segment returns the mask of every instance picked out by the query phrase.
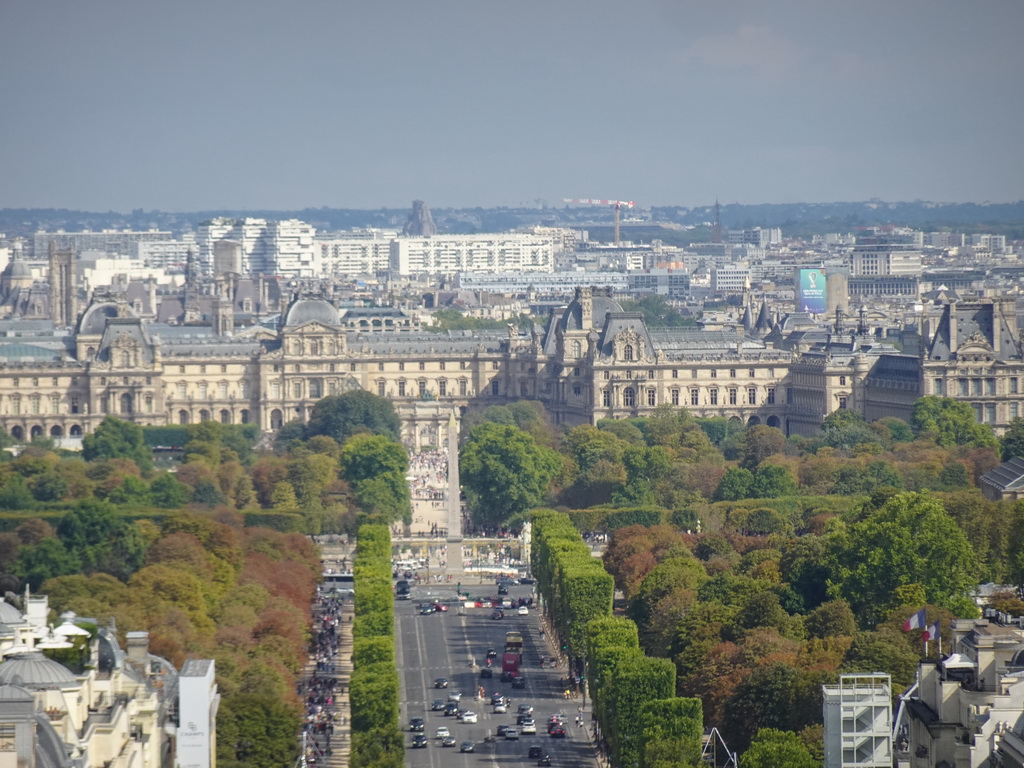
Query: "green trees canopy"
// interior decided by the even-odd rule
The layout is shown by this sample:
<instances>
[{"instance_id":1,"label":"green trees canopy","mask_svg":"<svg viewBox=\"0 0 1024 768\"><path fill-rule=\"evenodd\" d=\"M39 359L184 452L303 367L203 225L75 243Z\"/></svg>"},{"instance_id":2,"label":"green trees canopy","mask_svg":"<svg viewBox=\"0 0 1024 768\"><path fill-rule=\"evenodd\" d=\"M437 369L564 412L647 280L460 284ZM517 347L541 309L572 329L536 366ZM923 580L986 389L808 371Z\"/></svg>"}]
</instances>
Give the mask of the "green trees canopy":
<instances>
[{"instance_id":1,"label":"green trees canopy","mask_svg":"<svg viewBox=\"0 0 1024 768\"><path fill-rule=\"evenodd\" d=\"M408 459L404 446L382 435L361 434L350 438L341 449L341 475L354 489L358 503L365 512L381 514L387 522L399 520L409 521L411 513L409 488L405 478L408 470ZM326 455L311 458L329 459Z\"/></svg>"},{"instance_id":2,"label":"green trees canopy","mask_svg":"<svg viewBox=\"0 0 1024 768\"><path fill-rule=\"evenodd\" d=\"M1001 453L1003 461L1008 461L1013 458L1024 457L1024 418L1017 418L1012 421L1001 439Z\"/></svg>"},{"instance_id":3,"label":"green trees canopy","mask_svg":"<svg viewBox=\"0 0 1024 768\"><path fill-rule=\"evenodd\" d=\"M649 701L641 706L639 719L643 726L641 737L642 745L641 768L674 768L681 765L698 765L701 756L703 729L703 708L700 700L695 698L671 698Z\"/></svg>"},{"instance_id":4,"label":"green trees canopy","mask_svg":"<svg viewBox=\"0 0 1024 768\"><path fill-rule=\"evenodd\" d=\"M815 760L798 736L794 733L771 728L762 728L758 732L747 751L743 753L740 762L740 768L779 768L783 765L787 768L820 768L820 763Z\"/></svg>"},{"instance_id":5,"label":"green trees canopy","mask_svg":"<svg viewBox=\"0 0 1024 768\"><path fill-rule=\"evenodd\" d=\"M978 567L976 557L964 533L939 502L925 494L901 493L832 539L831 545L837 568L835 588L845 598L864 624L873 626L894 608L898 588L913 584L920 584L929 603L947 608L962 616L972 616L976 612L969 593L976 584Z\"/></svg>"},{"instance_id":6,"label":"green trees canopy","mask_svg":"<svg viewBox=\"0 0 1024 768\"><path fill-rule=\"evenodd\" d=\"M975 447L985 447L996 446L998 442L989 425L977 423L973 409L968 403L957 400L935 396L925 396L915 402L912 417L912 423L917 432L934 433L938 444L942 446L965 445Z\"/></svg>"},{"instance_id":7,"label":"green trees canopy","mask_svg":"<svg viewBox=\"0 0 1024 768\"><path fill-rule=\"evenodd\" d=\"M562 467L561 458L552 450L539 445L532 436L512 426L485 423L474 428L461 451L460 464L462 483L468 492L475 520L481 525L493 528L502 526L511 519L519 516L540 502L550 482Z\"/></svg>"},{"instance_id":8,"label":"green trees canopy","mask_svg":"<svg viewBox=\"0 0 1024 768\"><path fill-rule=\"evenodd\" d=\"M95 430L83 438L83 458L87 461L121 458L131 459L144 471L152 468L151 450L145 444L142 427L108 415Z\"/></svg>"},{"instance_id":9,"label":"green trees canopy","mask_svg":"<svg viewBox=\"0 0 1024 768\"><path fill-rule=\"evenodd\" d=\"M360 389L322 398L314 406L304 432L307 438L317 435L329 436L342 445L351 436L360 432L367 432L378 435L382 435L396 441L400 440L400 421L391 402L387 399L372 394Z\"/></svg>"}]
</instances>

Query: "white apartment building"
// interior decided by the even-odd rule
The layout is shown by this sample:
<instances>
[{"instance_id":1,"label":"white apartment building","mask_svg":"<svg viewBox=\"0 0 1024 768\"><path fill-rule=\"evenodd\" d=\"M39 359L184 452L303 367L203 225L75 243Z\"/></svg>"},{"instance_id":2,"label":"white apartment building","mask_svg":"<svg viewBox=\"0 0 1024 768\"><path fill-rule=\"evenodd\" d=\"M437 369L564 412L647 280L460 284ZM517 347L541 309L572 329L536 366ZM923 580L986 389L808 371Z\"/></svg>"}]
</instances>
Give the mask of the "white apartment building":
<instances>
[{"instance_id":1,"label":"white apartment building","mask_svg":"<svg viewBox=\"0 0 1024 768\"><path fill-rule=\"evenodd\" d=\"M756 227L752 229L728 229L726 240L731 244L740 245L750 245L763 248L780 243L782 239L782 232L780 228L766 228Z\"/></svg>"},{"instance_id":2,"label":"white apartment building","mask_svg":"<svg viewBox=\"0 0 1024 768\"><path fill-rule=\"evenodd\" d=\"M28 262L47 262L51 241L57 250L71 250L77 253L84 251L98 251L108 255L127 257L135 255L133 251L137 244L168 241L173 239L170 231L153 230L139 231L110 229L112 230L68 232L59 229L55 232L37 231L30 239L25 257Z\"/></svg>"},{"instance_id":3,"label":"white apartment building","mask_svg":"<svg viewBox=\"0 0 1024 768\"><path fill-rule=\"evenodd\" d=\"M371 275L389 269L390 264L391 242L399 236L399 230L372 229L357 229L317 238L316 243L320 251L320 257L324 273L332 276Z\"/></svg>"},{"instance_id":4,"label":"white apartment building","mask_svg":"<svg viewBox=\"0 0 1024 768\"><path fill-rule=\"evenodd\" d=\"M749 263L741 262L740 263L728 264L712 267L710 271L710 288L713 293L719 294L742 293L750 284L751 269Z\"/></svg>"},{"instance_id":5,"label":"white apartment building","mask_svg":"<svg viewBox=\"0 0 1024 768\"><path fill-rule=\"evenodd\" d=\"M628 276L623 272L598 272L581 270L523 274L519 272L491 273L460 273L458 277L458 286L464 290L508 294L531 292L541 296L555 296L572 295L575 289L594 285L609 286L616 292L625 291L629 285Z\"/></svg>"},{"instance_id":6,"label":"white apartment building","mask_svg":"<svg viewBox=\"0 0 1024 768\"><path fill-rule=\"evenodd\" d=\"M187 260L188 250L196 248L196 241L194 233L184 233L180 239L156 240L141 240L134 243L130 254L132 258L140 260L147 266L159 269L183 269Z\"/></svg>"},{"instance_id":7,"label":"white apartment building","mask_svg":"<svg viewBox=\"0 0 1024 768\"><path fill-rule=\"evenodd\" d=\"M851 255L851 271L853 276L911 276L920 275L923 268L922 243L922 233L903 229L888 231L876 229L866 234L859 235Z\"/></svg>"},{"instance_id":8,"label":"white apartment building","mask_svg":"<svg viewBox=\"0 0 1024 768\"><path fill-rule=\"evenodd\" d=\"M516 233L463 235L438 235L431 237L402 237L394 239L390 246L390 270L400 275L453 275L463 272L553 272L555 267L555 242L551 237Z\"/></svg>"},{"instance_id":9,"label":"white apartment building","mask_svg":"<svg viewBox=\"0 0 1024 768\"><path fill-rule=\"evenodd\" d=\"M297 277L319 277L323 274L320 250L315 243L315 227L298 220L270 221L264 219L250 218L241 219L217 218L201 223L197 229L196 238L199 261L207 271L212 268L214 257L214 243L223 240L230 240L241 244L243 274L272 274Z\"/></svg>"}]
</instances>

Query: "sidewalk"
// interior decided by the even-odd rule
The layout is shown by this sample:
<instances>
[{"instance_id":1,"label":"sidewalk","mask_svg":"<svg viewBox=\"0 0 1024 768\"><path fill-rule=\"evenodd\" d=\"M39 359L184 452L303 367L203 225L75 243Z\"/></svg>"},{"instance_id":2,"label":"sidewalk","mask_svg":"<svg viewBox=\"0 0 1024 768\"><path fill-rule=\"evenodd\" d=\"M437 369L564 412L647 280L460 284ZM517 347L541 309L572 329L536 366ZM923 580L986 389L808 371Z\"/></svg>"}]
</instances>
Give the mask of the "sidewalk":
<instances>
[{"instance_id":1,"label":"sidewalk","mask_svg":"<svg viewBox=\"0 0 1024 768\"><path fill-rule=\"evenodd\" d=\"M349 687L352 668L352 619L355 606L350 599L342 602L336 614L338 622L335 628L337 645L333 652L326 654L314 652L309 654L301 683L303 696L307 703L305 765L318 768L347 768L351 746L350 729ZM314 643L325 615L324 601L318 600L313 604L313 623Z\"/></svg>"}]
</instances>

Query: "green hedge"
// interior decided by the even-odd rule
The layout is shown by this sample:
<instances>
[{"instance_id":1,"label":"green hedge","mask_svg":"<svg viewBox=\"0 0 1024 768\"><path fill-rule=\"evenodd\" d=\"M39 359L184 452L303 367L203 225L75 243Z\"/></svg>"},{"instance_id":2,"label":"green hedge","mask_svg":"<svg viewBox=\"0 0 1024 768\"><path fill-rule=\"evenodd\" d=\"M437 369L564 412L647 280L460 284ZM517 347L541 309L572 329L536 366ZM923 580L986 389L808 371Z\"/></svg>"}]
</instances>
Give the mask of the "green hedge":
<instances>
[{"instance_id":1,"label":"green hedge","mask_svg":"<svg viewBox=\"0 0 1024 768\"><path fill-rule=\"evenodd\" d=\"M391 583L391 541L389 527L382 525L364 525L359 528L354 562L355 616L353 623L353 670L350 681L350 698L352 717L352 755L350 763L354 768L400 768L404 761L404 740L398 724L399 710L399 681L394 652L394 610Z\"/></svg>"}]
</instances>

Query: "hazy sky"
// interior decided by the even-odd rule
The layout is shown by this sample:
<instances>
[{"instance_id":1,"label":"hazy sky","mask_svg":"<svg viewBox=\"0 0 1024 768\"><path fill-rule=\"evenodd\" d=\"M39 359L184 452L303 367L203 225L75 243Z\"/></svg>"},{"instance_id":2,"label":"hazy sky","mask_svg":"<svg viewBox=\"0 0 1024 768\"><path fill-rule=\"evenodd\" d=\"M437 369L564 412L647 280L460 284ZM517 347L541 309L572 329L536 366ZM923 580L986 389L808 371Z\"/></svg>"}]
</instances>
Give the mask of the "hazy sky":
<instances>
[{"instance_id":1,"label":"hazy sky","mask_svg":"<svg viewBox=\"0 0 1024 768\"><path fill-rule=\"evenodd\" d=\"M1024 197L1024 1L1010 0L299 0L0 0L0 207L65 207L92 210L407 206L416 197L435 207L559 203L563 197L614 197L645 205L859 200L1010 201Z\"/></svg>"}]
</instances>

